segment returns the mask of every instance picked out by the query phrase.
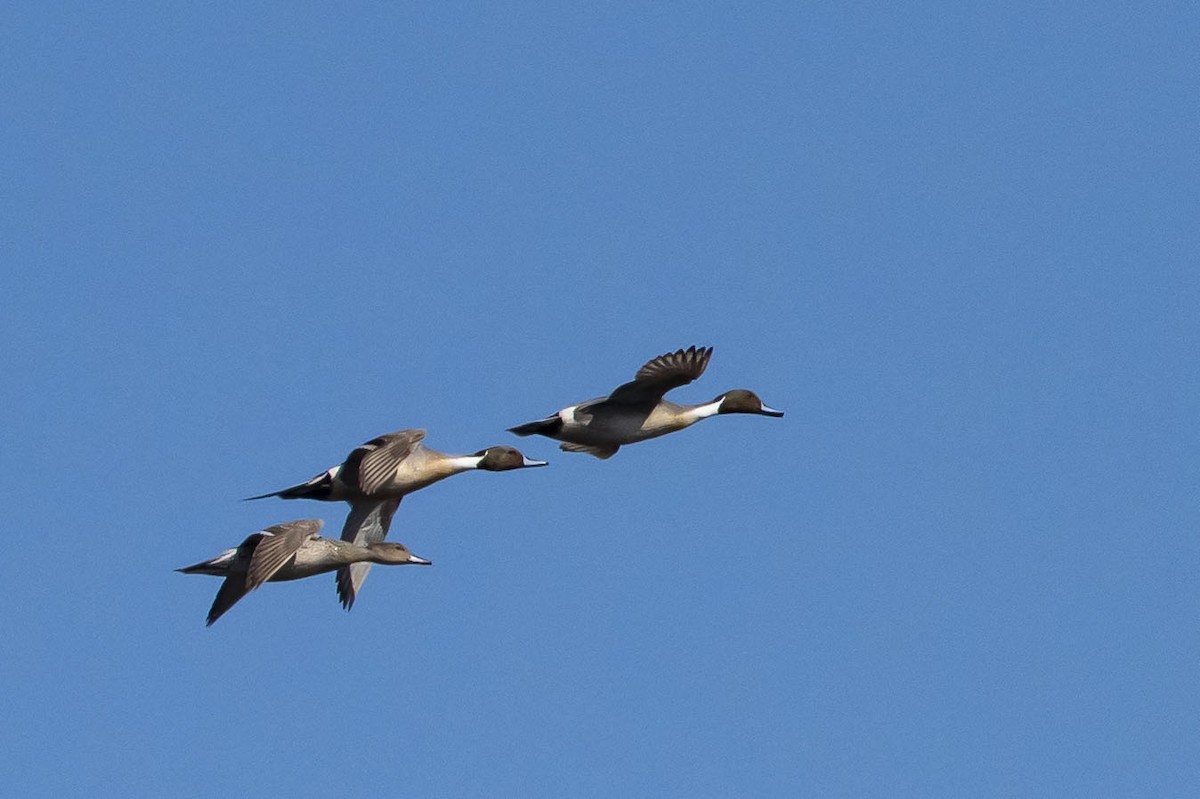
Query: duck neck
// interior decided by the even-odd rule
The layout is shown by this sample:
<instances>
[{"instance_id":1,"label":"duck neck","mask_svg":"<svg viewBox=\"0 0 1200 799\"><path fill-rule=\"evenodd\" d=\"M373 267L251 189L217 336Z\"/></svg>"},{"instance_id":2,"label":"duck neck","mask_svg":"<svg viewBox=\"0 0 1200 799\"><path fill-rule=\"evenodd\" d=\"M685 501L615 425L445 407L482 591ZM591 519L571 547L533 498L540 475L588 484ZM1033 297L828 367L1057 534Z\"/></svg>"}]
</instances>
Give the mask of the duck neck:
<instances>
[{"instance_id":1,"label":"duck neck","mask_svg":"<svg viewBox=\"0 0 1200 799\"><path fill-rule=\"evenodd\" d=\"M347 565L358 562L377 562L375 559L375 554L369 546L355 544L347 542L337 542L342 545L337 548L337 558L343 565Z\"/></svg>"},{"instance_id":2,"label":"duck neck","mask_svg":"<svg viewBox=\"0 0 1200 799\"><path fill-rule=\"evenodd\" d=\"M367 547L365 552L358 558L362 561L379 564L390 563L380 557L374 550L369 547Z\"/></svg>"},{"instance_id":3,"label":"duck neck","mask_svg":"<svg viewBox=\"0 0 1200 799\"><path fill-rule=\"evenodd\" d=\"M719 413L723 397L711 402L689 407L685 410L683 415L689 425Z\"/></svg>"},{"instance_id":4,"label":"duck neck","mask_svg":"<svg viewBox=\"0 0 1200 799\"><path fill-rule=\"evenodd\" d=\"M448 457L443 463L444 467L447 472L447 476L471 470L478 469L484 457L477 455L457 455Z\"/></svg>"}]
</instances>

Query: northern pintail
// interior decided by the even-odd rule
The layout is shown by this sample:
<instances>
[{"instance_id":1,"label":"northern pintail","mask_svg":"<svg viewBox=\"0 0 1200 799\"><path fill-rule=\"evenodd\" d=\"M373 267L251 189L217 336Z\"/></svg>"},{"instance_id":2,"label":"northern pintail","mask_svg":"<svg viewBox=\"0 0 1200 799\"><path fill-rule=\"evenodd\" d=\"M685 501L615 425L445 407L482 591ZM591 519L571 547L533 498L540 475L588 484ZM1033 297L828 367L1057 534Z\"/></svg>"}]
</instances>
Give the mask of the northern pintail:
<instances>
[{"instance_id":1,"label":"northern pintail","mask_svg":"<svg viewBox=\"0 0 1200 799\"><path fill-rule=\"evenodd\" d=\"M414 555L403 544L388 542L374 542L362 547L344 541L325 538L318 535L323 523L319 520L305 519L272 526L249 535L238 547L230 549L211 559L176 570L183 573L222 576L225 580L218 592L207 617L207 625L211 625L245 595L267 581L291 581L343 568L349 564L372 563L391 565L419 564L430 565L430 561Z\"/></svg>"},{"instance_id":2,"label":"northern pintail","mask_svg":"<svg viewBox=\"0 0 1200 799\"><path fill-rule=\"evenodd\" d=\"M547 418L513 427L508 430L520 436L539 434L561 441L560 449L570 452L585 452L602 459L610 458L621 446L675 432L713 415L731 413L751 413L782 418L783 412L766 407L757 395L750 391L741 389L727 391L709 402L696 405L681 405L662 399L666 392L689 383L701 376L707 367L713 349L692 347L659 356L647 362L637 371L634 380L618 387L608 396L570 406Z\"/></svg>"},{"instance_id":3,"label":"northern pintail","mask_svg":"<svg viewBox=\"0 0 1200 799\"><path fill-rule=\"evenodd\" d=\"M547 465L544 461L530 460L514 447L494 446L470 455L451 455L433 450L422 444L426 430L408 429L382 435L355 448L343 463L313 477L304 483L249 499L259 499L276 496L286 499L304 498L326 501L346 501L351 507L341 534L342 540L361 546L385 540L394 513L404 496L452 475L471 470L500 471ZM338 569L338 593L344 607L350 608L370 568L370 562L360 562Z\"/></svg>"}]
</instances>

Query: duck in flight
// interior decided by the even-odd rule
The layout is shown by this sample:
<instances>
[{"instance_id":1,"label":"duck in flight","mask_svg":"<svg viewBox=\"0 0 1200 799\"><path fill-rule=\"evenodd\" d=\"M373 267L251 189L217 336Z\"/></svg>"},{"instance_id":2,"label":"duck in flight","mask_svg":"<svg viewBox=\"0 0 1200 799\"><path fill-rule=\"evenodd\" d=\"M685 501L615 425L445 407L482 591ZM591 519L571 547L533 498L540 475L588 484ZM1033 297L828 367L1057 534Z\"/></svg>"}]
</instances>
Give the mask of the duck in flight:
<instances>
[{"instance_id":1,"label":"duck in flight","mask_svg":"<svg viewBox=\"0 0 1200 799\"><path fill-rule=\"evenodd\" d=\"M251 500L277 496L286 499L304 498L325 501L346 501L350 508L340 539L361 547L380 542L386 538L393 517L403 497L445 478L469 470L502 471L547 465L544 461L531 460L513 447L493 446L470 455L449 455L426 447L422 442L426 435L426 430L408 429L382 435L355 448L343 463L294 486L247 499ZM351 608L371 565L369 560L338 567L337 579L339 598L347 611Z\"/></svg>"},{"instance_id":2,"label":"duck in flight","mask_svg":"<svg viewBox=\"0 0 1200 799\"><path fill-rule=\"evenodd\" d=\"M207 626L211 625L244 596L265 582L297 580L359 563L376 563L390 565L420 564L428 566L432 562L416 556L402 544L390 542L373 542L361 547L344 541L325 538L318 535L323 523L315 518L275 525L251 534L236 548L230 549L209 560L178 569L182 573L220 576L225 578L207 615Z\"/></svg>"},{"instance_id":3,"label":"duck in flight","mask_svg":"<svg viewBox=\"0 0 1200 799\"><path fill-rule=\"evenodd\" d=\"M567 407L545 418L508 429L518 436L540 435L559 440L561 449L570 452L584 452L602 459L610 458L622 446L681 430L701 420L717 414L746 413L782 417L785 413L765 406L755 393L742 389L729 390L704 404L682 405L663 399L665 394L700 377L706 368L714 349L692 346L659 356L645 363L637 372L633 380L619 386L610 395Z\"/></svg>"}]
</instances>

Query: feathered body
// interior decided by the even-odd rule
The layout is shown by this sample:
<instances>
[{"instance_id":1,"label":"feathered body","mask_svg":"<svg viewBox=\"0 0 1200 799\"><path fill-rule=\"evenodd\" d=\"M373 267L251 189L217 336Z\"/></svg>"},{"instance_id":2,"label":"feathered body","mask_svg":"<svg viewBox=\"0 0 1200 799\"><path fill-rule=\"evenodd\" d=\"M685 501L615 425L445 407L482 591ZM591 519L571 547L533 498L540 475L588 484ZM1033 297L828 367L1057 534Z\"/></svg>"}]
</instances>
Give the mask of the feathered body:
<instances>
[{"instance_id":1,"label":"feathered body","mask_svg":"<svg viewBox=\"0 0 1200 799\"><path fill-rule=\"evenodd\" d=\"M544 462L530 460L513 447L491 447L470 455L451 455L428 448L422 442L427 433L420 429L407 429L379 436L355 448L343 463L317 475L303 483L248 499L259 499L276 496L286 499L311 499L323 501L346 501L351 507L341 534L341 539L361 547L384 541L388 533L392 519L403 497L453 475L469 470L502 471L535 466L545 466ZM347 610L351 607L371 566L371 562L357 562L339 568L337 580L340 601Z\"/></svg>"},{"instance_id":2,"label":"feathered body","mask_svg":"<svg viewBox=\"0 0 1200 799\"><path fill-rule=\"evenodd\" d=\"M414 556L403 544L382 542L359 546L343 541L325 538L317 535L323 524L320 520L310 519L276 525L251 534L237 547L225 551L214 558L176 570L183 573L212 575L226 578L209 612L207 624L211 625L245 595L263 583L297 580L364 562L398 565L410 564L429 565L430 561Z\"/></svg>"},{"instance_id":3,"label":"feathered body","mask_svg":"<svg viewBox=\"0 0 1200 799\"><path fill-rule=\"evenodd\" d=\"M560 441L562 451L586 452L604 460L616 453L620 446L635 443L681 430L705 418L724 413L752 413L771 416L783 416L782 412L765 407L755 393L741 389L731 390L706 403L691 405L676 404L663 398L666 392L694 381L706 370L713 349L692 347L652 358L638 370L633 380L618 387L609 395L569 406L549 417L510 428L510 432L520 436L543 435Z\"/></svg>"}]
</instances>

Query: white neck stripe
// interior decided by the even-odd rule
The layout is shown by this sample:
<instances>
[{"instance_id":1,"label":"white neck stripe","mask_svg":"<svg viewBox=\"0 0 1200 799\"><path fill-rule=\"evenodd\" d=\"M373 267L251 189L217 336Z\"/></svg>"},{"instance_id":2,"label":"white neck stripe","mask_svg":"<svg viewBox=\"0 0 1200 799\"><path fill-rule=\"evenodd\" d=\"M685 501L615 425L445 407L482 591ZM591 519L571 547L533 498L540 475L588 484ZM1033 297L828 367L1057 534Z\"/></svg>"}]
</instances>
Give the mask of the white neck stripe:
<instances>
[{"instance_id":1,"label":"white neck stripe","mask_svg":"<svg viewBox=\"0 0 1200 799\"><path fill-rule=\"evenodd\" d=\"M723 397L708 403L699 405L692 408L688 411L688 415L697 420L707 418L717 414L724 398Z\"/></svg>"},{"instance_id":2,"label":"white neck stripe","mask_svg":"<svg viewBox=\"0 0 1200 799\"><path fill-rule=\"evenodd\" d=\"M470 455L466 456L455 456L448 459L447 464L455 471L464 471L478 468L484 456Z\"/></svg>"}]
</instances>

